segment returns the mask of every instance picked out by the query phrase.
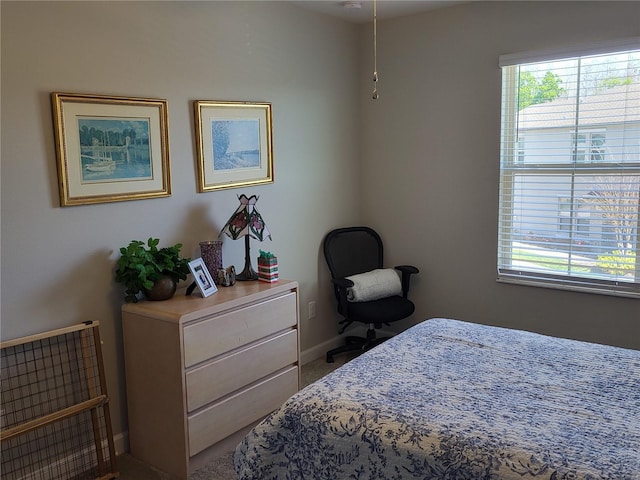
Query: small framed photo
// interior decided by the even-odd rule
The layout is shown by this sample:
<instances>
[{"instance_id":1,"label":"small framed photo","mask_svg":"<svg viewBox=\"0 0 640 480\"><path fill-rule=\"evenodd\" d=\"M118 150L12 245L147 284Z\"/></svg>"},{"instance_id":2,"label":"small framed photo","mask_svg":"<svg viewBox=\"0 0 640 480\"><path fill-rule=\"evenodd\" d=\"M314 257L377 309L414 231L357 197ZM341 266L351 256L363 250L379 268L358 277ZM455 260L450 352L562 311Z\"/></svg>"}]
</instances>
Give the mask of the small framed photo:
<instances>
[{"instance_id":1,"label":"small framed photo","mask_svg":"<svg viewBox=\"0 0 640 480\"><path fill-rule=\"evenodd\" d=\"M200 291L203 297L207 297L216 292L217 288L206 266L200 257L189 262L189 268Z\"/></svg>"},{"instance_id":2,"label":"small framed photo","mask_svg":"<svg viewBox=\"0 0 640 480\"><path fill-rule=\"evenodd\" d=\"M167 101L162 99L135 98L64 93L51 93L56 150L60 200L61 207L171 196L168 137L168 124Z\"/></svg>"},{"instance_id":3,"label":"small framed photo","mask_svg":"<svg viewBox=\"0 0 640 480\"><path fill-rule=\"evenodd\" d=\"M270 103L218 101L194 101L195 128L198 162L199 192L204 192L237 187L244 187L274 182L272 143L272 112Z\"/></svg>"}]
</instances>

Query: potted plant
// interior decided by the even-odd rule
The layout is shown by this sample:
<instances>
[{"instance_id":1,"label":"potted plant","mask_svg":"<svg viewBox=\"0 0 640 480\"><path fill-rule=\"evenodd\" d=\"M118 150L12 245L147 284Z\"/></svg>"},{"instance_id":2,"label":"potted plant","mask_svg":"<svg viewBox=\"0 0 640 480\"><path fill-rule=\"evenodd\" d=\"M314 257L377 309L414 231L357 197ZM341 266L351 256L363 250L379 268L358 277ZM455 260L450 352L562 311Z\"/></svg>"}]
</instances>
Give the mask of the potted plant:
<instances>
[{"instance_id":1,"label":"potted plant","mask_svg":"<svg viewBox=\"0 0 640 480\"><path fill-rule=\"evenodd\" d=\"M120 248L121 256L116 265L115 280L125 286L125 302L138 302L138 294L142 291L149 300L164 300L172 297L175 292L179 280L186 280L189 270L188 265L190 258L180 258L181 243L168 247L158 248L159 239L149 238L146 245L143 241L135 240L131 241L127 247Z\"/></svg>"}]
</instances>

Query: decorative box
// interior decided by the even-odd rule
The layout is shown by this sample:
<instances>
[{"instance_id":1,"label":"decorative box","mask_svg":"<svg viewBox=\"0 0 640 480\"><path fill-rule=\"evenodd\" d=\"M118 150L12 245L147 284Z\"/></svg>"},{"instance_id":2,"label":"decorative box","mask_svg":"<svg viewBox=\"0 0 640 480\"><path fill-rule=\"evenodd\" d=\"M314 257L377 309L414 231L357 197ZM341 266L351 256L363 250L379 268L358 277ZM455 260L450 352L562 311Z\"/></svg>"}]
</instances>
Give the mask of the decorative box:
<instances>
[{"instance_id":1,"label":"decorative box","mask_svg":"<svg viewBox=\"0 0 640 480\"><path fill-rule=\"evenodd\" d=\"M279 279L278 270L278 266L277 257L272 256L268 258L262 257L258 257L258 278L260 281L271 282L277 282Z\"/></svg>"}]
</instances>

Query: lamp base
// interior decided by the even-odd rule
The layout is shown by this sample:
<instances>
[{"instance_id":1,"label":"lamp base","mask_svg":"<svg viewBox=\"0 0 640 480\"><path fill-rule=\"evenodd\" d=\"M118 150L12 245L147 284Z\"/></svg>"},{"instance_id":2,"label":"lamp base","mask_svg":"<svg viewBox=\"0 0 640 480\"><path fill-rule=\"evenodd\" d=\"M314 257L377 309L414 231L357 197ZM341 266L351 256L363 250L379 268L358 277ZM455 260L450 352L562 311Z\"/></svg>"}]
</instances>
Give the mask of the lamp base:
<instances>
[{"instance_id":1,"label":"lamp base","mask_svg":"<svg viewBox=\"0 0 640 480\"><path fill-rule=\"evenodd\" d=\"M245 281L258 280L258 275L251 267L251 265L245 265L245 266L244 270L240 273L236 275L236 280L241 281Z\"/></svg>"},{"instance_id":2,"label":"lamp base","mask_svg":"<svg viewBox=\"0 0 640 480\"><path fill-rule=\"evenodd\" d=\"M250 251L249 242L249 235L245 235L245 265L243 271L236 275L236 280L241 281L245 281L258 280L258 274L253 269L251 263Z\"/></svg>"}]
</instances>

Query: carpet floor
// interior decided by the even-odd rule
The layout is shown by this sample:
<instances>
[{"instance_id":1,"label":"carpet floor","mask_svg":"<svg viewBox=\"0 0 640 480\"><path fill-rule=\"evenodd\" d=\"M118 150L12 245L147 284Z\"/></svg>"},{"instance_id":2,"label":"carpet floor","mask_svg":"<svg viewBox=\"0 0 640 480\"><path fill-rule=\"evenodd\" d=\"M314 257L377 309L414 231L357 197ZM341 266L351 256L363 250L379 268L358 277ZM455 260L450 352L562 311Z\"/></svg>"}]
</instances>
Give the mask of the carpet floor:
<instances>
[{"instance_id":1,"label":"carpet floor","mask_svg":"<svg viewBox=\"0 0 640 480\"><path fill-rule=\"evenodd\" d=\"M121 480L171 480L169 475L140 461L128 453L117 456L118 467ZM190 475L188 480L232 480L236 478L232 460L232 451L208 463ZM356 354L343 354L335 358L335 363L327 364L324 358L317 359L302 366L301 375L302 388L306 386L334 370L353 358Z\"/></svg>"}]
</instances>

